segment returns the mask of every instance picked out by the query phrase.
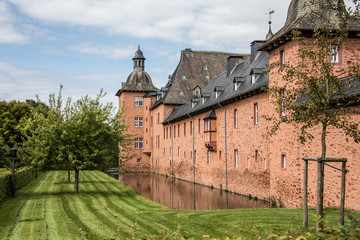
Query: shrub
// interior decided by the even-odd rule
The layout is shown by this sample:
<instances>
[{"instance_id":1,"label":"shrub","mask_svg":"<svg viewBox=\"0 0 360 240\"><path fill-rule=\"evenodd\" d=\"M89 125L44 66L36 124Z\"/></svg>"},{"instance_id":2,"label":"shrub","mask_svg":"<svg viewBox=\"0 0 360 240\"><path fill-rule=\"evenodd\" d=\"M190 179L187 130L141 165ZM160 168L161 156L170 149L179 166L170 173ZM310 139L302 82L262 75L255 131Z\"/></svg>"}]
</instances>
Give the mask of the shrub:
<instances>
[{"instance_id":1,"label":"shrub","mask_svg":"<svg viewBox=\"0 0 360 240\"><path fill-rule=\"evenodd\" d=\"M20 169L15 172L15 190L19 189L25 185L31 180L35 178L35 170L31 167L25 167ZM11 195L12 173L10 172L0 176L0 202L1 202L7 197Z\"/></svg>"}]
</instances>

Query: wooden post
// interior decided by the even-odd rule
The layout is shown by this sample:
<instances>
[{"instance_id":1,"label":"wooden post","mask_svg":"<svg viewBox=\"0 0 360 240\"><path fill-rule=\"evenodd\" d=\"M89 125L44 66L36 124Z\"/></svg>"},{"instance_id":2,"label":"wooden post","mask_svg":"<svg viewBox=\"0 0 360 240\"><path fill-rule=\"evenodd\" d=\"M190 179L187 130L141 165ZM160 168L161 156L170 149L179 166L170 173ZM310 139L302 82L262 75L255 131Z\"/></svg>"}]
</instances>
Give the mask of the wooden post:
<instances>
[{"instance_id":1,"label":"wooden post","mask_svg":"<svg viewBox=\"0 0 360 240\"><path fill-rule=\"evenodd\" d=\"M344 225L344 218L345 200L345 188L346 166L346 162L342 162L342 168L341 185L341 192L340 209L340 224L343 225Z\"/></svg>"},{"instance_id":2,"label":"wooden post","mask_svg":"<svg viewBox=\"0 0 360 240\"><path fill-rule=\"evenodd\" d=\"M308 189L308 161L306 160L304 160L304 177L303 182L304 180L303 187L303 202L304 214L303 225L306 227L308 227L308 197L307 193Z\"/></svg>"},{"instance_id":3,"label":"wooden post","mask_svg":"<svg viewBox=\"0 0 360 240\"><path fill-rule=\"evenodd\" d=\"M323 220L324 222L323 215L323 202L324 182L324 163L322 158L320 158L318 159L317 174L317 216L321 218L317 221L316 230L318 232L323 232Z\"/></svg>"}]
</instances>

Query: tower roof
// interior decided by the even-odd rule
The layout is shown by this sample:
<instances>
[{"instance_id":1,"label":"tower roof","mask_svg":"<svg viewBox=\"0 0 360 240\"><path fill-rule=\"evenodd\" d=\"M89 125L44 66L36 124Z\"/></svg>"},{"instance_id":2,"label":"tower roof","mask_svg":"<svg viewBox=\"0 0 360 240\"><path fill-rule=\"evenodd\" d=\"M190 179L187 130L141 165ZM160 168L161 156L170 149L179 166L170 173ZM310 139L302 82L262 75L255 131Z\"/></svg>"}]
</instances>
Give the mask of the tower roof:
<instances>
[{"instance_id":1,"label":"tower roof","mask_svg":"<svg viewBox=\"0 0 360 240\"><path fill-rule=\"evenodd\" d=\"M159 90L153 85L151 78L148 73L145 72L143 62L145 62L145 59L139 45L137 52L136 50L135 55L133 59L134 63L134 70L128 77L126 81L122 83L122 88L117 91L116 95L119 96L122 92L126 91L127 92L144 92L155 91Z\"/></svg>"},{"instance_id":2,"label":"tower roof","mask_svg":"<svg viewBox=\"0 0 360 240\"><path fill-rule=\"evenodd\" d=\"M133 59L133 60L137 59L141 59L145 60L145 56L144 58L143 53L140 48L140 45L138 45L138 49L135 53L135 55Z\"/></svg>"}]
</instances>

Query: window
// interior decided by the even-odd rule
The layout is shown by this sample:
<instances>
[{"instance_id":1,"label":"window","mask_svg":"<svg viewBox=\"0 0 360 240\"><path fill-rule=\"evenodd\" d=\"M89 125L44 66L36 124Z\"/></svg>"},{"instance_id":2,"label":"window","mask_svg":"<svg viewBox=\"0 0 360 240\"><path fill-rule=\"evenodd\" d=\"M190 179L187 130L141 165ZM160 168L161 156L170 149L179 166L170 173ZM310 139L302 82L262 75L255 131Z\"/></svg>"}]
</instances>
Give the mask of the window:
<instances>
[{"instance_id":1,"label":"window","mask_svg":"<svg viewBox=\"0 0 360 240\"><path fill-rule=\"evenodd\" d=\"M280 92L281 96L281 117L282 117L286 116L286 112L285 101L286 94L285 96L286 92L285 89L281 89L281 94Z\"/></svg>"},{"instance_id":2,"label":"window","mask_svg":"<svg viewBox=\"0 0 360 240\"><path fill-rule=\"evenodd\" d=\"M284 50L281 50L280 53L280 64L283 65L285 64L285 55Z\"/></svg>"},{"instance_id":3,"label":"window","mask_svg":"<svg viewBox=\"0 0 360 240\"><path fill-rule=\"evenodd\" d=\"M219 160L221 160L222 156L222 152L220 150L219 152Z\"/></svg>"},{"instance_id":4,"label":"window","mask_svg":"<svg viewBox=\"0 0 360 240\"><path fill-rule=\"evenodd\" d=\"M178 124L178 137L180 137L180 124Z\"/></svg>"},{"instance_id":5,"label":"window","mask_svg":"<svg viewBox=\"0 0 360 240\"><path fill-rule=\"evenodd\" d=\"M255 161L258 161L259 159L259 154L258 150L255 150Z\"/></svg>"},{"instance_id":6,"label":"window","mask_svg":"<svg viewBox=\"0 0 360 240\"><path fill-rule=\"evenodd\" d=\"M143 149L143 138L135 138L135 149Z\"/></svg>"},{"instance_id":7,"label":"window","mask_svg":"<svg viewBox=\"0 0 360 240\"><path fill-rule=\"evenodd\" d=\"M287 155L283 154L281 156L281 167L282 169L286 169L287 165L286 160L286 156Z\"/></svg>"},{"instance_id":8,"label":"window","mask_svg":"<svg viewBox=\"0 0 360 240\"><path fill-rule=\"evenodd\" d=\"M254 122L257 126L258 122L258 105L256 102L254 105Z\"/></svg>"},{"instance_id":9,"label":"window","mask_svg":"<svg viewBox=\"0 0 360 240\"><path fill-rule=\"evenodd\" d=\"M251 75L251 84L255 83L255 73L252 72Z\"/></svg>"},{"instance_id":10,"label":"window","mask_svg":"<svg viewBox=\"0 0 360 240\"><path fill-rule=\"evenodd\" d=\"M238 156L238 151L236 148L234 151L234 162L235 168L238 168L239 161Z\"/></svg>"},{"instance_id":11,"label":"window","mask_svg":"<svg viewBox=\"0 0 360 240\"><path fill-rule=\"evenodd\" d=\"M168 139L168 127L166 127L166 139Z\"/></svg>"},{"instance_id":12,"label":"window","mask_svg":"<svg viewBox=\"0 0 360 240\"><path fill-rule=\"evenodd\" d=\"M194 157L193 155L194 159L194 162L196 165L197 161L197 154L195 153L197 153L195 149L194 152Z\"/></svg>"},{"instance_id":13,"label":"window","mask_svg":"<svg viewBox=\"0 0 360 240\"><path fill-rule=\"evenodd\" d=\"M190 123L190 135L192 135L192 120Z\"/></svg>"},{"instance_id":14,"label":"window","mask_svg":"<svg viewBox=\"0 0 360 240\"><path fill-rule=\"evenodd\" d=\"M157 120L157 124L161 123L160 122L160 113L158 113Z\"/></svg>"},{"instance_id":15,"label":"window","mask_svg":"<svg viewBox=\"0 0 360 240\"><path fill-rule=\"evenodd\" d=\"M140 107L143 106L143 97L135 97L135 105L136 107Z\"/></svg>"},{"instance_id":16,"label":"window","mask_svg":"<svg viewBox=\"0 0 360 240\"><path fill-rule=\"evenodd\" d=\"M339 61L339 46L337 45L333 45L332 47L331 45L330 59L331 63L338 63Z\"/></svg>"},{"instance_id":17,"label":"window","mask_svg":"<svg viewBox=\"0 0 360 240\"><path fill-rule=\"evenodd\" d=\"M215 98L219 98L218 97L221 93L221 91L216 91L215 94Z\"/></svg>"},{"instance_id":18,"label":"window","mask_svg":"<svg viewBox=\"0 0 360 240\"><path fill-rule=\"evenodd\" d=\"M210 152L208 149L207 154L207 163L209 167L210 165L210 155L211 157Z\"/></svg>"},{"instance_id":19,"label":"window","mask_svg":"<svg viewBox=\"0 0 360 240\"><path fill-rule=\"evenodd\" d=\"M143 125L143 118L141 117L135 117L135 124L134 125L137 129L137 127L141 127L142 129Z\"/></svg>"},{"instance_id":20,"label":"window","mask_svg":"<svg viewBox=\"0 0 360 240\"><path fill-rule=\"evenodd\" d=\"M141 162L141 158L137 158L137 164L140 164Z\"/></svg>"},{"instance_id":21,"label":"window","mask_svg":"<svg viewBox=\"0 0 360 240\"><path fill-rule=\"evenodd\" d=\"M204 131L210 131L210 120L205 120L204 123Z\"/></svg>"},{"instance_id":22,"label":"window","mask_svg":"<svg viewBox=\"0 0 360 240\"><path fill-rule=\"evenodd\" d=\"M186 123L184 123L184 136L186 136Z\"/></svg>"},{"instance_id":23,"label":"window","mask_svg":"<svg viewBox=\"0 0 360 240\"><path fill-rule=\"evenodd\" d=\"M169 129L170 135L170 140L172 137L172 126L170 126L170 131Z\"/></svg>"},{"instance_id":24,"label":"window","mask_svg":"<svg viewBox=\"0 0 360 240\"><path fill-rule=\"evenodd\" d=\"M174 138L176 138L176 124L174 127Z\"/></svg>"},{"instance_id":25,"label":"window","mask_svg":"<svg viewBox=\"0 0 360 240\"><path fill-rule=\"evenodd\" d=\"M238 126L238 118L237 109L235 109L234 112L234 128L237 128Z\"/></svg>"},{"instance_id":26,"label":"window","mask_svg":"<svg viewBox=\"0 0 360 240\"><path fill-rule=\"evenodd\" d=\"M191 105L192 103L191 107L194 108L196 106L196 102L194 101L192 101Z\"/></svg>"},{"instance_id":27,"label":"window","mask_svg":"<svg viewBox=\"0 0 360 240\"><path fill-rule=\"evenodd\" d=\"M198 122L198 133L202 132L201 131L201 120L199 117Z\"/></svg>"},{"instance_id":28,"label":"window","mask_svg":"<svg viewBox=\"0 0 360 240\"><path fill-rule=\"evenodd\" d=\"M178 155L180 158L180 147L178 147Z\"/></svg>"}]
</instances>

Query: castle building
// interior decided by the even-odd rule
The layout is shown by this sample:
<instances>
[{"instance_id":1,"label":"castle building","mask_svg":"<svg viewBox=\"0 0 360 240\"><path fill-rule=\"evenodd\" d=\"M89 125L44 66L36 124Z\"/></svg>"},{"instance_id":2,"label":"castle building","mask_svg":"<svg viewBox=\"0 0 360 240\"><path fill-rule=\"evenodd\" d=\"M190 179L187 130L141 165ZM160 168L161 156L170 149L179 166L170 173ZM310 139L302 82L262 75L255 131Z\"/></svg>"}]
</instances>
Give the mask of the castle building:
<instances>
[{"instance_id":1,"label":"castle building","mask_svg":"<svg viewBox=\"0 0 360 240\"><path fill-rule=\"evenodd\" d=\"M251 55L193 51L189 49L182 50L180 62L166 86L158 90L152 85L150 77L132 80L133 72L118 92L119 106L126 108L130 125L129 131L136 134L134 149L136 157L126 163L126 167L135 170L150 171L221 189L225 189L239 193L265 199L272 197L279 199L286 206L301 206L303 187L303 156L321 156L320 138L321 128L316 126L313 130L315 138L312 142L302 145L298 139L299 131L294 125L283 125L276 135L269 138L262 137L273 125L260 116L264 115L281 118L287 112L283 109L277 111L266 88L274 84L282 84L282 74L277 71L266 72L266 65L281 61L295 63L300 59L298 42L292 41L290 35L292 30L300 30L307 38L311 40L313 25L321 26L322 22L313 15L312 10L318 6L303 7L305 0L292 0L288 12L288 16L284 27L274 34L270 30L264 41L258 40L251 42ZM349 171L346 178L347 190L346 207L360 210L360 188L359 184L360 154L359 145L341 131L330 127L328 131L328 157L346 157ZM349 38L340 44L334 65L336 69L359 64L360 24L349 23ZM324 195L325 205L332 206L339 205L341 172L327 166L325 173L325 190ZM316 164L312 164L309 171L309 204L316 205ZM337 0L338 6L330 11L336 24L336 14L344 11L341 0ZM136 97L142 97L143 106L137 111ZM140 117L144 118L142 129L138 129L136 121ZM354 89L352 94L360 96L360 88ZM137 52L133 60L145 58ZM360 115L354 115L353 119L360 121ZM142 138L142 145L137 141ZM360 109L358 104L353 108Z\"/></svg>"}]
</instances>

